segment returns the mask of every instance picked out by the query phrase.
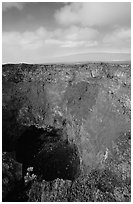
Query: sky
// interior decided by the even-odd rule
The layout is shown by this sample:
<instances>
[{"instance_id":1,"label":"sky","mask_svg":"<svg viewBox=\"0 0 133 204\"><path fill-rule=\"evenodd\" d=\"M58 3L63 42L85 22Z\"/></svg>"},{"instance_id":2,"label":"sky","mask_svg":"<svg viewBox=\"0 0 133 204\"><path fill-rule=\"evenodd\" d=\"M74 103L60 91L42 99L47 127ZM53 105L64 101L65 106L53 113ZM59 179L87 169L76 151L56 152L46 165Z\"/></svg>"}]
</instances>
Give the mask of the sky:
<instances>
[{"instance_id":1,"label":"sky","mask_svg":"<svg viewBox=\"0 0 133 204\"><path fill-rule=\"evenodd\" d=\"M131 2L68 2L17 2L2 2L2 63L39 63L83 61L89 61L93 60L97 61L101 60L130 60L131 46Z\"/></svg>"}]
</instances>

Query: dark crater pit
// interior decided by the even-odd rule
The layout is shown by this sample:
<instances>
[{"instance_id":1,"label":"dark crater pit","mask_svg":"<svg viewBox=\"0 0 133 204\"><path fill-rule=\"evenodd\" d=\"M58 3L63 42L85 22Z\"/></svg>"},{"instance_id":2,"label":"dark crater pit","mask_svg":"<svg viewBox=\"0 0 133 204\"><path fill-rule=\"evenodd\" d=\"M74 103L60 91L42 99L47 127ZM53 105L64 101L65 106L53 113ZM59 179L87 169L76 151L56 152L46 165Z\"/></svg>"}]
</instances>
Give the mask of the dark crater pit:
<instances>
[{"instance_id":1,"label":"dark crater pit","mask_svg":"<svg viewBox=\"0 0 133 204\"><path fill-rule=\"evenodd\" d=\"M51 128L47 130L41 129L43 128L38 128L34 126L31 126L27 128L27 129L20 137L16 146L16 157L17 161L22 163L23 165L23 177L26 173L26 171L28 167L33 167L33 173L39 176L47 181L51 181L58 178L66 180L73 180L79 175L80 171L80 161L79 157L78 150L75 144L70 144L67 139L68 138L63 136L63 131L58 129Z\"/></svg>"}]
</instances>

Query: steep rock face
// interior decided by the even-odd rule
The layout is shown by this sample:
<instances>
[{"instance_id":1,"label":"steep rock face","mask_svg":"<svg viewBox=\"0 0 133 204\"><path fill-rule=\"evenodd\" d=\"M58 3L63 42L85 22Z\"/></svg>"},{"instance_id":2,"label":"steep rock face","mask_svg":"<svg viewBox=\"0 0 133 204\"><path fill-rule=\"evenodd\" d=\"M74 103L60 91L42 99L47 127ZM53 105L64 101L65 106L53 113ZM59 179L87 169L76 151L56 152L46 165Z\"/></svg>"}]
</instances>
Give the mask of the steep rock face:
<instances>
[{"instance_id":1,"label":"steep rock face","mask_svg":"<svg viewBox=\"0 0 133 204\"><path fill-rule=\"evenodd\" d=\"M38 129L34 126L30 126L21 136L18 140L16 147L16 157L17 161L22 162L20 163L24 163L26 164L31 162L31 161L38 152L40 147L40 143L39 139L40 137L44 132L44 130L42 129Z\"/></svg>"},{"instance_id":2,"label":"steep rock face","mask_svg":"<svg viewBox=\"0 0 133 204\"><path fill-rule=\"evenodd\" d=\"M19 181L22 179L22 165L14 160L16 159L14 157L13 159L13 154L9 153L3 152L2 159L2 179L3 177L2 182L2 196L3 202L4 200L9 193L14 190Z\"/></svg>"},{"instance_id":3,"label":"steep rock face","mask_svg":"<svg viewBox=\"0 0 133 204\"><path fill-rule=\"evenodd\" d=\"M130 133L125 134L121 134L113 144L112 150L108 152L104 161L103 162L104 168L100 169L96 169L92 170L89 174L82 174L76 179L74 181L59 179L49 182L44 181L39 181L35 180L32 185L28 193L29 201L36 202L34 201L50 202L48 201L55 202L57 201L62 202L131 202L131 173L130 164L131 150L130 141L131 143Z\"/></svg>"},{"instance_id":4,"label":"steep rock face","mask_svg":"<svg viewBox=\"0 0 133 204\"><path fill-rule=\"evenodd\" d=\"M90 83L83 81L76 83L66 89L66 91L64 95L64 99L67 103L67 107L70 114L78 120L86 119L88 116L90 111L92 110L93 106L95 106L98 93L98 84L96 83Z\"/></svg>"},{"instance_id":5,"label":"steep rock face","mask_svg":"<svg viewBox=\"0 0 133 204\"><path fill-rule=\"evenodd\" d=\"M66 180L73 180L77 178L79 176L80 172L80 160L78 150L76 146L77 145L71 145L65 142L59 142L56 144L48 144L46 148L42 149L41 153L40 151L39 153L33 162L33 165L30 165L34 167L34 171L36 175L43 175L43 177L46 181L50 181L58 178Z\"/></svg>"},{"instance_id":6,"label":"steep rock face","mask_svg":"<svg viewBox=\"0 0 133 204\"><path fill-rule=\"evenodd\" d=\"M30 160L27 156L31 149L32 155L32 159L38 155L41 160L44 151L45 152L48 147L48 152L50 155L50 144L52 143L53 153L55 149L58 153L58 145L62 148L61 144L65 141L69 142L70 147L68 148L71 152L71 146L76 146L78 153L78 157L80 161L80 167L84 172L88 172L98 167L102 169L108 156L108 152L112 150L114 141L119 137L120 133L130 131L130 67L121 67L120 65L108 64L91 64L81 65L76 65L68 67L65 65L60 66L54 65L27 65L23 64L17 65L12 65L3 67L3 146L6 151L17 149L19 139L24 139L24 145L27 149L27 155L22 152L21 159L21 163L27 159ZM52 141L55 137L50 136L50 141L46 148L41 147L46 144L47 139L43 142L38 140L48 127L52 127L52 129L58 129L62 131L56 142ZM28 141L25 130L33 126L32 125L39 129L42 129L42 133L35 133L35 138L37 135L37 140L30 136ZM38 154L41 149L42 153Z\"/></svg>"},{"instance_id":7,"label":"steep rock face","mask_svg":"<svg viewBox=\"0 0 133 204\"><path fill-rule=\"evenodd\" d=\"M16 149L16 159L23 164L23 172L25 176L26 172L26 171L28 167L33 167L34 171L34 174L39 176L46 180L46 181L50 181L55 179L57 178L73 180L79 175L80 171L80 162L79 153L77 148L76 145L68 143L67 138L63 138L63 132L60 131L62 130L53 130L53 129L48 131L41 129L37 128L34 126L30 126L23 134L18 141Z\"/></svg>"}]
</instances>

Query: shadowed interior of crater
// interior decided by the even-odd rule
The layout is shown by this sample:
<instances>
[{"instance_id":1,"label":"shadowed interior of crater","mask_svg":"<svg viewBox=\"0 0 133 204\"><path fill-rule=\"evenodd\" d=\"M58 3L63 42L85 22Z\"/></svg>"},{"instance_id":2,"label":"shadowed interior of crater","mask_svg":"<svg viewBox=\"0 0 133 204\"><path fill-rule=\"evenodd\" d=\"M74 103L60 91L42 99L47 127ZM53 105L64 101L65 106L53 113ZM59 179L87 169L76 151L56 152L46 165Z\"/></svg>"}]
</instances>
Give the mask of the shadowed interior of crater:
<instances>
[{"instance_id":1,"label":"shadowed interior of crater","mask_svg":"<svg viewBox=\"0 0 133 204\"><path fill-rule=\"evenodd\" d=\"M23 165L23 175L25 175L28 167L33 167L33 173L37 175L42 177L47 181L51 181L58 178L66 180L73 180L79 175L80 171L80 159L79 157L78 150L75 144L72 144L68 143L67 139L62 139L63 137L63 133L61 130L55 129L44 130L44 129L37 128L34 126L30 126L22 135L18 141L18 142L16 146L16 157L17 161L22 163Z\"/></svg>"}]
</instances>

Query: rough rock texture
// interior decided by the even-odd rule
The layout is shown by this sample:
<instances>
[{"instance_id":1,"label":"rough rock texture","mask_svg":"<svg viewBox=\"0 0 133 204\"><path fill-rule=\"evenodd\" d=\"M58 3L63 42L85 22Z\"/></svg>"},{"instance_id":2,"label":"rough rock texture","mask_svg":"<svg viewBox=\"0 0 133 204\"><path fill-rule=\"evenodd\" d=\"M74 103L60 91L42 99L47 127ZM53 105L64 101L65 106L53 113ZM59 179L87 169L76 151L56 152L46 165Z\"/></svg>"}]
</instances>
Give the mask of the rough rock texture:
<instances>
[{"instance_id":1,"label":"rough rock texture","mask_svg":"<svg viewBox=\"0 0 133 204\"><path fill-rule=\"evenodd\" d=\"M29 200L27 201L36 202L34 201L47 202L67 202L68 200L68 192L71 185L71 181L67 180L57 179L55 181L51 182L42 181L42 183L37 182L33 183L33 184L30 191L29 192ZM36 192L38 191L38 193ZM37 188L37 191L36 190Z\"/></svg>"},{"instance_id":2,"label":"rough rock texture","mask_svg":"<svg viewBox=\"0 0 133 204\"><path fill-rule=\"evenodd\" d=\"M33 167L34 169L34 173L37 175L42 175L45 180L50 181L59 178L74 180L79 174L80 170L80 161L78 149L75 144L71 144L65 139L63 139L63 132L60 130L45 131L41 128L39 128L39 129L34 126L30 126L22 135L18 140L16 150L16 157L17 161L23 163L23 173L25 174L28 167Z\"/></svg>"},{"instance_id":3,"label":"rough rock texture","mask_svg":"<svg viewBox=\"0 0 133 204\"><path fill-rule=\"evenodd\" d=\"M108 151L108 155L107 159L103 161L103 169L96 169L92 170L89 174L81 174L74 182L67 180L57 179L51 182L39 181L35 180L32 185L29 191L28 190L29 201L35 202L36 201L51 202L55 201L62 202L119 202L131 202L131 184L130 153L130 133L126 133L128 134L123 134L119 136L118 140L114 144L112 150Z\"/></svg>"},{"instance_id":4,"label":"rough rock texture","mask_svg":"<svg viewBox=\"0 0 133 204\"><path fill-rule=\"evenodd\" d=\"M2 122L3 151L16 151L16 159L23 164L23 168L25 172L27 167L34 167L38 173L44 176L42 179L46 178L43 174L44 170L43 161L44 159L51 170L53 163L50 155L54 154L57 160L62 163L62 159L59 159L58 149L61 147L62 151L62 156L66 154L65 147L69 152L73 149L70 147L76 147L76 152L74 152L74 160L71 153L69 162L73 163L71 164L72 170L74 161L78 161L80 168L80 172L86 175L96 170L101 172L106 169L117 177L121 177L121 183L125 182L129 187L128 191L119 186L114 187L115 191L113 198L107 195L99 195L99 189L97 193L99 199L108 200L112 199L119 200L124 200L125 191L129 196L130 188L130 137L131 115L130 98L131 84L130 80L131 76L130 70L131 68L129 64L88 63L81 65L29 65L25 64L11 65L3 65L3 87L3 97ZM66 164L62 170L57 168L60 162L54 164L57 177L59 177L58 170L62 174L67 167L67 162L65 159ZM96 197L87 199L98 201ZM114 195L116 192L116 198ZM78 164L76 168L78 169Z\"/></svg>"},{"instance_id":5,"label":"rough rock texture","mask_svg":"<svg viewBox=\"0 0 133 204\"><path fill-rule=\"evenodd\" d=\"M43 175L43 177L46 181L50 181L55 179L57 178L61 178L65 180L70 179L68 180L73 180L79 175L80 171L80 161L78 153L78 151L75 145L71 145L60 142L55 145L45 148L38 154L36 158L31 165L32 166L34 167L34 171L36 175Z\"/></svg>"},{"instance_id":6,"label":"rough rock texture","mask_svg":"<svg viewBox=\"0 0 133 204\"><path fill-rule=\"evenodd\" d=\"M22 165L20 163L16 162L13 156L14 156L13 154L9 153L3 152L2 157L2 196L3 200L5 199L9 192L13 191L15 188L15 187L22 178Z\"/></svg>"}]
</instances>

